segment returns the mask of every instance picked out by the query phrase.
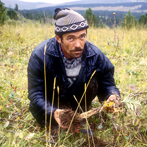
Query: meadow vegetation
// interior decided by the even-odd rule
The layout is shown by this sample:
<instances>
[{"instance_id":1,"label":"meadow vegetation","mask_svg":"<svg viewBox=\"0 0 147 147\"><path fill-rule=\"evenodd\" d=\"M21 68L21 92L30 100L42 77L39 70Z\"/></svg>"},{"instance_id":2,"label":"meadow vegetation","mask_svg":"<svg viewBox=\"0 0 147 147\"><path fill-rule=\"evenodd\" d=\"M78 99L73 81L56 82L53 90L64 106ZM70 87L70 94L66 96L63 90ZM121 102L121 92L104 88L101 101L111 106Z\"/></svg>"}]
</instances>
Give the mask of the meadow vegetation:
<instances>
[{"instance_id":1,"label":"meadow vegetation","mask_svg":"<svg viewBox=\"0 0 147 147\"><path fill-rule=\"evenodd\" d=\"M29 104L27 86L27 66L32 50L41 42L49 38L54 37L54 26L47 24L42 24L30 21L26 23L15 22L15 24L6 24L0 27L0 94L0 146L5 147L22 147L27 146L31 147L36 146L36 147L51 146L71 146L75 147L80 146L82 147L87 146L98 146L94 144L96 137L101 143L105 142L102 146L115 147L119 146L122 147L138 147L147 146L147 67L147 29L135 28L128 29L116 28L116 35L113 29L105 28L88 28L87 40L99 47L115 66L115 81L117 86L120 90L122 99L126 103L126 108L114 118L115 124L112 123L113 114L106 114L105 124L101 124L101 118L92 116L89 120L89 124L93 124L91 128L96 132L93 135L94 140L87 142L92 138L87 136L87 134L81 133L68 133L65 139L66 133L63 129L60 133L56 132L52 132L51 139L46 138L45 130L39 126L29 111ZM97 99L93 103L93 107L98 107L100 104Z\"/></svg>"}]
</instances>

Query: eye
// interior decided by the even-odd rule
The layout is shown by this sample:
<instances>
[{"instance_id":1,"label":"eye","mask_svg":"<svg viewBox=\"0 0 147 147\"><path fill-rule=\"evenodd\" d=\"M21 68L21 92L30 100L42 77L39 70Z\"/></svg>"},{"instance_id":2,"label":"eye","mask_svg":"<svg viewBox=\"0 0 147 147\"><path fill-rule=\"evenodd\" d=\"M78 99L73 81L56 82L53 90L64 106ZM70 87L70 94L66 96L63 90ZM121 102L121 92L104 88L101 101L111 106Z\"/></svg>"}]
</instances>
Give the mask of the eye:
<instances>
[{"instance_id":1,"label":"eye","mask_svg":"<svg viewBox=\"0 0 147 147\"><path fill-rule=\"evenodd\" d=\"M69 37L68 40L68 41L72 42L70 41L74 41L74 38L73 37Z\"/></svg>"},{"instance_id":2,"label":"eye","mask_svg":"<svg viewBox=\"0 0 147 147\"><path fill-rule=\"evenodd\" d=\"M81 34L80 39L85 39L86 35L82 35Z\"/></svg>"}]
</instances>

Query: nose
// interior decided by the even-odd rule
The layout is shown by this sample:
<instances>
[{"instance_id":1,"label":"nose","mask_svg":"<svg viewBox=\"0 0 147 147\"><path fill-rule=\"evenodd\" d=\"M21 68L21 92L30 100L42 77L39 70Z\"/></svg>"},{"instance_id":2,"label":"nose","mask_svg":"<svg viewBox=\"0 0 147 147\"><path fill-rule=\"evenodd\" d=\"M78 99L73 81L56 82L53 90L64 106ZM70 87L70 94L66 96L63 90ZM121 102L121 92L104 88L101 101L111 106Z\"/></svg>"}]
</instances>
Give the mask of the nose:
<instances>
[{"instance_id":1,"label":"nose","mask_svg":"<svg viewBox=\"0 0 147 147\"><path fill-rule=\"evenodd\" d=\"M77 48L81 47L80 42L81 41L77 39L75 42L75 47Z\"/></svg>"}]
</instances>

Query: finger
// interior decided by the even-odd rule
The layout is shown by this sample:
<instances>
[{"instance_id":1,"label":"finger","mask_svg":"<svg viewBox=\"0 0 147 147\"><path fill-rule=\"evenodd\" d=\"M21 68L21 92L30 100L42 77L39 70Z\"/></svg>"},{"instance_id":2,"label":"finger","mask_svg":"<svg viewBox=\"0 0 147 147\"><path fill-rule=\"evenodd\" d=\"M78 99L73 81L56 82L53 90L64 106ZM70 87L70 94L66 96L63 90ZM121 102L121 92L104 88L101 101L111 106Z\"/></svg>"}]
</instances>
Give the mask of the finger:
<instances>
[{"instance_id":1,"label":"finger","mask_svg":"<svg viewBox=\"0 0 147 147\"><path fill-rule=\"evenodd\" d=\"M115 95L111 95L108 99L110 100L108 101L115 101L116 100L116 96Z\"/></svg>"},{"instance_id":2,"label":"finger","mask_svg":"<svg viewBox=\"0 0 147 147\"><path fill-rule=\"evenodd\" d=\"M111 102L115 100L113 98L109 98L107 101L108 104L110 102L111 100Z\"/></svg>"},{"instance_id":3,"label":"finger","mask_svg":"<svg viewBox=\"0 0 147 147\"><path fill-rule=\"evenodd\" d=\"M65 126L60 123L59 126L64 129L68 129L68 126Z\"/></svg>"},{"instance_id":4,"label":"finger","mask_svg":"<svg viewBox=\"0 0 147 147\"><path fill-rule=\"evenodd\" d=\"M110 97L110 101L114 101L114 98L112 97Z\"/></svg>"}]
</instances>

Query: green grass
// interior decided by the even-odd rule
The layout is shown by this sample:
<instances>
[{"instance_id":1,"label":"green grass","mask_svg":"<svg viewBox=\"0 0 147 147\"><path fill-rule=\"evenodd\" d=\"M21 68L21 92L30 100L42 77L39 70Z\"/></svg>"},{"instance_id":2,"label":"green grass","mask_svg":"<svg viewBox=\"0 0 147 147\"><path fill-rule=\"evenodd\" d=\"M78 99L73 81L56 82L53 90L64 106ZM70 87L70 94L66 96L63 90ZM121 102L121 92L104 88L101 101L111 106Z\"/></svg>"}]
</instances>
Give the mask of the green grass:
<instances>
[{"instance_id":1,"label":"green grass","mask_svg":"<svg viewBox=\"0 0 147 147\"><path fill-rule=\"evenodd\" d=\"M116 124L120 126L118 130L115 129L112 123L112 114L110 114L105 119L105 124L101 127L101 119L93 116L89 121L95 131L94 136L110 144L107 146L134 147L138 147L147 146L147 111L146 113L147 105L147 67L146 69L147 61L147 30L143 29L136 29L126 30L119 28L116 29L116 40L114 43L114 31L108 28L104 29L96 28L89 28L87 39L102 50L115 66L115 75L114 75L117 86L121 92L122 99L127 98L131 103L131 98L132 98L141 102L141 108L136 110L136 115L134 110L128 108L125 116L125 110L114 119ZM50 146L50 143L46 143L45 130L40 127L32 116L28 109L29 107L29 101L27 97L27 64L32 51L38 44L44 40L54 36L54 26L50 26L49 24L41 24L34 22L28 22L26 23L16 23L12 25L7 24L1 27L0 28L0 94L0 146L5 147L11 147L35 146L40 147L46 145ZM84 146L84 143L87 142L87 134L80 133L78 134L71 134L70 132L65 140L66 131L62 130L59 137L52 133L51 140L53 142L52 147L58 142L57 146ZM93 105L94 108L101 105L96 101Z\"/></svg>"}]
</instances>

